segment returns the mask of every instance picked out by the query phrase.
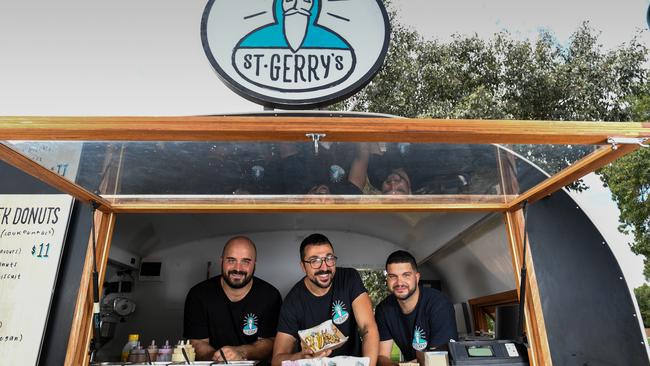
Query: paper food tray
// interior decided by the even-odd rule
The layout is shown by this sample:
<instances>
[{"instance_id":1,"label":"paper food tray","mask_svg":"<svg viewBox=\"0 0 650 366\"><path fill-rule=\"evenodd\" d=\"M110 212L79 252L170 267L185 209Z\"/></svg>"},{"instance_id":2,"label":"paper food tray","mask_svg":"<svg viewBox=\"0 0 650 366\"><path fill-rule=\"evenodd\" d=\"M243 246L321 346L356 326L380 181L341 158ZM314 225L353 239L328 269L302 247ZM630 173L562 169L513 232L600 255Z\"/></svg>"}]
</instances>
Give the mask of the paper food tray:
<instances>
[{"instance_id":1,"label":"paper food tray","mask_svg":"<svg viewBox=\"0 0 650 366\"><path fill-rule=\"evenodd\" d=\"M300 337L303 348L308 348L315 352L320 352L326 350L332 350L336 349L340 347L347 341L348 337L344 336L337 327L333 324L332 320L327 320L319 325L305 330L298 331ZM319 333L324 331L335 334L339 337L340 341L336 343L330 344L320 349L314 349L313 347L309 347L305 339L313 334Z\"/></svg>"}]
</instances>

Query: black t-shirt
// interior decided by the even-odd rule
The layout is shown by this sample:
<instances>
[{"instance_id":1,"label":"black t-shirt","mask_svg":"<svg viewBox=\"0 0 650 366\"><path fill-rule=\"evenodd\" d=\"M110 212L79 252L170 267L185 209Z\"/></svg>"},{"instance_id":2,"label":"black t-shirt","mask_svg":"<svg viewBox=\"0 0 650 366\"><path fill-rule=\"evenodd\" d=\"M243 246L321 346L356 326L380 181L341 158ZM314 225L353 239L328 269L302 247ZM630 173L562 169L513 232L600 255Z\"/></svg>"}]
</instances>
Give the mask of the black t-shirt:
<instances>
[{"instance_id":1,"label":"black t-shirt","mask_svg":"<svg viewBox=\"0 0 650 366\"><path fill-rule=\"evenodd\" d=\"M236 346L253 343L260 338L275 337L278 315L282 302L280 294L277 289L268 283L256 277L253 278L253 284L248 294L238 302L231 302L226 295L221 285L221 275L211 278L196 285L190 290L186 298L184 312L184 337L190 339L202 339L209 338L210 345L216 349L226 346Z\"/></svg>"},{"instance_id":2,"label":"black t-shirt","mask_svg":"<svg viewBox=\"0 0 650 366\"><path fill-rule=\"evenodd\" d=\"M319 325L330 318L336 326L345 336L349 337L346 343L338 349L333 351L332 356L342 355L361 356L361 341L351 303L366 290L357 271L351 268L337 268L330 289L325 295L317 297L308 290L302 279L294 286L285 298L278 322L278 331L291 335L296 339L296 346L294 351L298 351L300 348L298 331L307 329Z\"/></svg>"},{"instance_id":3,"label":"black t-shirt","mask_svg":"<svg viewBox=\"0 0 650 366\"><path fill-rule=\"evenodd\" d=\"M450 339L458 340L454 307L442 293L434 289L420 287L420 295L415 310L408 314L403 314L394 295L390 295L376 307L375 316L381 341L392 340L397 344L406 360L415 359L416 351L424 351L430 347L448 343Z\"/></svg>"}]
</instances>

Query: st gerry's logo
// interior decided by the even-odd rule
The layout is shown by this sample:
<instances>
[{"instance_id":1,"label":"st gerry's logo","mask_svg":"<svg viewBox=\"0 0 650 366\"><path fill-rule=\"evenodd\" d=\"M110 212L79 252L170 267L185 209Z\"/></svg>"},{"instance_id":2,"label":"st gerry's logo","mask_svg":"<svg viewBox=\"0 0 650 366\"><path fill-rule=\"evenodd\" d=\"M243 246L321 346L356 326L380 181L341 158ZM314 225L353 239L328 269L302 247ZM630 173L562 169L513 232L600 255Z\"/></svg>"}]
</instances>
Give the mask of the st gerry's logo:
<instances>
[{"instance_id":1,"label":"st gerry's logo","mask_svg":"<svg viewBox=\"0 0 650 366\"><path fill-rule=\"evenodd\" d=\"M303 108L328 104L352 94L369 82L382 65L387 50L389 35L387 15L381 0L247 0L234 3L224 0L210 0L204 12L201 30L204 49L213 67L228 86L246 98L262 104L290 108Z\"/></svg>"}]
</instances>

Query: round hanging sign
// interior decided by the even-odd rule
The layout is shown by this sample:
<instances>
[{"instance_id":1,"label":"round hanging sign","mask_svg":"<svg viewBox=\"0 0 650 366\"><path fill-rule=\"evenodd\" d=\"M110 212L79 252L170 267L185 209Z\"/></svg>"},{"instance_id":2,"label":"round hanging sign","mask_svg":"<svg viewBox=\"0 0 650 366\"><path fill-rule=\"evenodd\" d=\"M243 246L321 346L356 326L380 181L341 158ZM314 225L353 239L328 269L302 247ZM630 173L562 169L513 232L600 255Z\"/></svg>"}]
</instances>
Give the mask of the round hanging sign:
<instances>
[{"instance_id":1,"label":"round hanging sign","mask_svg":"<svg viewBox=\"0 0 650 366\"><path fill-rule=\"evenodd\" d=\"M367 84L381 68L388 48L390 33L388 16L381 0L254 0L242 1L210 0L204 10L201 27L201 36L204 50L211 64L225 84L240 95L254 102L267 106L294 109L305 109L327 105L350 96Z\"/></svg>"}]
</instances>

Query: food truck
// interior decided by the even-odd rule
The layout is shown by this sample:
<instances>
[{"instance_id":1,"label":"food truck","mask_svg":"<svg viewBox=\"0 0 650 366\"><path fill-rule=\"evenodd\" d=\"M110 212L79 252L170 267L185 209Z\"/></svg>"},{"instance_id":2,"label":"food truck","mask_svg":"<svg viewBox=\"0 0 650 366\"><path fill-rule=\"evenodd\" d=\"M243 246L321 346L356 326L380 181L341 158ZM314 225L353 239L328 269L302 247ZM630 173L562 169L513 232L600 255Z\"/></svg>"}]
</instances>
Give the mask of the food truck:
<instances>
[{"instance_id":1,"label":"food truck","mask_svg":"<svg viewBox=\"0 0 650 366\"><path fill-rule=\"evenodd\" d=\"M220 273L220 253L228 237L242 234L254 239L258 248L257 276L275 285L283 296L302 276L297 248L303 237L317 231L330 237L340 265L364 271L381 271L388 254L401 248L414 254L422 274L421 285L440 289L454 305L459 340L447 348L451 364L578 365L648 365L648 349L638 312L619 265L603 235L563 187L642 146L650 136L650 124L553 121L414 119L383 115L315 110L354 93L368 83L381 66L390 40L387 16L380 0L360 2L359 8L333 17L317 17L330 4L318 2L298 33L284 27L281 1L262 12L248 4L224 17L225 1L211 0L206 8L201 29L205 53L222 81L241 95L274 110L251 114L153 117L0 117L0 168L3 178L0 182L0 278L3 291L0 318L0 355L11 364L68 365L117 364L129 334L138 333L143 344L182 341L184 296L193 285ZM581 155L561 171L544 171L518 153L522 145L534 145L557 154ZM382 181L394 168L407 171L410 188L401 194L382 195ZM515 357L496 353L504 343L523 344L523 354ZM522 306L524 341L519 343L516 326ZM487 342L479 354L472 355L473 342Z\"/></svg>"}]
</instances>

